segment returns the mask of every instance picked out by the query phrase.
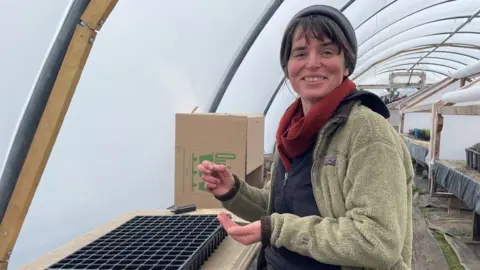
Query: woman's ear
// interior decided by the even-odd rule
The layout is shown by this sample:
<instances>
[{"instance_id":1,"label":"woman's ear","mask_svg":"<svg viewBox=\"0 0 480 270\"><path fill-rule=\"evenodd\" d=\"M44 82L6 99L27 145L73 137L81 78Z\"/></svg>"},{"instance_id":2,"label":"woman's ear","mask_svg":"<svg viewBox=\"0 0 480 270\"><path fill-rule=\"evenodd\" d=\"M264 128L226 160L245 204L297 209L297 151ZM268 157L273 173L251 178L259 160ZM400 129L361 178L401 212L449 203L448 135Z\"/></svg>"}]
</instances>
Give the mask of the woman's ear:
<instances>
[{"instance_id":1,"label":"woman's ear","mask_svg":"<svg viewBox=\"0 0 480 270\"><path fill-rule=\"evenodd\" d=\"M344 77L348 77L350 74L349 70L347 67L344 71L344 75L343 73Z\"/></svg>"}]
</instances>

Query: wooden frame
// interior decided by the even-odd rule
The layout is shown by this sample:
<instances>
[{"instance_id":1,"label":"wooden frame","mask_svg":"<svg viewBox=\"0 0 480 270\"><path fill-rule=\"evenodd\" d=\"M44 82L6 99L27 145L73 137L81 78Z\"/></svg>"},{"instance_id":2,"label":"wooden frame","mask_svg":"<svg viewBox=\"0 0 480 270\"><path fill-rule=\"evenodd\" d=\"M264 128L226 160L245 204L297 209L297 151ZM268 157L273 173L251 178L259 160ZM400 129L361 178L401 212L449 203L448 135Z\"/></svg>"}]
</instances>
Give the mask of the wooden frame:
<instances>
[{"instance_id":1,"label":"wooden frame","mask_svg":"<svg viewBox=\"0 0 480 270\"><path fill-rule=\"evenodd\" d=\"M480 115L480 105L467 105L465 106L446 106L439 109L439 113L443 115Z\"/></svg>"},{"instance_id":2,"label":"wooden frame","mask_svg":"<svg viewBox=\"0 0 480 270\"><path fill-rule=\"evenodd\" d=\"M435 84L429 86L402 100L397 104L392 107L391 110L398 109L400 116L400 121L398 131L400 134L404 134L404 129L405 113L412 112L431 112L431 106L424 106L417 108L420 110L414 109L408 109L410 104L406 104L413 100L415 100L423 95L429 95L426 98L434 94L430 94L438 88L436 87L442 88L434 93L443 89L443 85L447 84L453 80L451 78L447 78L442 80Z\"/></svg>"},{"instance_id":3,"label":"wooden frame","mask_svg":"<svg viewBox=\"0 0 480 270\"><path fill-rule=\"evenodd\" d=\"M436 87L429 89L430 91L427 92L427 93L406 106L400 109L403 111L407 110L408 109L414 108L414 106L420 103L426 99L430 97L444 89L449 86L458 81L458 79L450 79L444 83L440 84L438 88Z\"/></svg>"},{"instance_id":4,"label":"wooden frame","mask_svg":"<svg viewBox=\"0 0 480 270\"><path fill-rule=\"evenodd\" d=\"M426 105L421 105L414 107L408 108L401 111L401 113L406 114L404 113L409 113L418 112L416 113L423 112L432 112L430 103Z\"/></svg>"},{"instance_id":5,"label":"wooden frame","mask_svg":"<svg viewBox=\"0 0 480 270\"><path fill-rule=\"evenodd\" d=\"M453 83L460 80L461 87L457 90L453 91L463 90L468 88L480 82L479 80L475 81L471 81L470 83L466 84L467 79L463 78L464 79L452 79L436 84L429 88L422 91L417 92L417 97L421 96L422 94L426 94L412 103L402 106L404 103L395 106L400 107L399 111L400 117L400 122L398 130L399 133L403 134L404 130L404 126L405 116L406 113L432 113L433 104L428 104L416 106L415 105L437 93ZM470 115L478 115L480 112L480 105L456 106L451 106L455 104L443 104L438 108L441 110L441 114ZM413 95L407 98L413 97ZM408 103L408 100L404 101ZM438 86L438 88L434 87Z\"/></svg>"},{"instance_id":6,"label":"wooden frame","mask_svg":"<svg viewBox=\"0 0 480 270\"><path fill-rule=\"evenodd\" d=\"M392 103L387 106L390 109L398 109L402 108L402 105L407 106L403 104L405 104L423 94L427 93L436 87L450 80L450 78L446 78L434 84L428 86L401 100L400 100L397 102Z\"/></svg>"},{"instance_id":7,"label":"wooden frame","mask_svg":"<svg viewBox=\"0 0 480 270\"><path fill-rule=\"evenodd\" d=\"M16 242L25 218L37 188L69 106L98 31L102 26L119 0L91 0L81 18L81 22L77 25L72 37L65 56L34 137L5 213L0 225L0 270L7 268L9 258Z\"/></svg>"},{"instance_id":8,"label":"wooden frame","mask_svg":"<svg viewBox=\"0 0 480 270\"><path fill-rule=\"evenodd\" d=\"M480 115L480 105L471 105L454 107L453 104L445 104L441 101L432 104L433 119L432 120L432 128L429 151L430 152L429 159L432 164L435 160L439 160L440 153L441 133L443 129L444 119L443 115ZM429 189L430 196L435 197L442 197L457 198L453 193L438 192L436 180L431 168L428 173ZM480 241L480 214L477 214L473 208L473 232L472 241ZM467 88L475 84L477 82L474 82L464 87Z\"/></svg>"},{"instance_id":9,"label":"wooden frame","mask_svg":"<svg viewBox=\"0 0 480 270\"><path fill-rule=\"evenodd\" d=\"M443 128L443 121L444 119L442 115L438 113L438 109L445 105L441 102L437 102L432 105L432 120L431 135L429 147L429 161L432 162L437 159L439 159L440 147L441 132ZM433 170L429 170L428 175L429 186L429 190L430 196L445 197L452 197L455 196L451 193L447 193L437 192L437 185L433 175Z\"/></svg>"}]
</instances>

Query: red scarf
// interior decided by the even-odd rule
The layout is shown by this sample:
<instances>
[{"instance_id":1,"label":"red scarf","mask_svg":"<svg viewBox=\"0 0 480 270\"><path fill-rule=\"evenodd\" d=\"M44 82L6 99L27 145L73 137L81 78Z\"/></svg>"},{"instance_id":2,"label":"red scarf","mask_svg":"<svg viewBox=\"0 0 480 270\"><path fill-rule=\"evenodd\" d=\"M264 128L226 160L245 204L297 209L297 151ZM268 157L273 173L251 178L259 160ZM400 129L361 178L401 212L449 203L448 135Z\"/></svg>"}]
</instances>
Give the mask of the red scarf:
<instances>
[{"instance_id":1,"label":"red scarf","mask_svg":"<svg viewBox=\"0 0 480 270\"><path fill-rule=\"evenodd\" d=\"M356 89L355 84L346 77L341 84L329 94L314 105L305 117L300 97L288 108L282 117L276 134L277 148L286 170L286 172L290 171L291 166L290 159L299 156L308 150L316 141L318 133L323 126L332 116L342 100Z\"/></svg>"}]
</instances>

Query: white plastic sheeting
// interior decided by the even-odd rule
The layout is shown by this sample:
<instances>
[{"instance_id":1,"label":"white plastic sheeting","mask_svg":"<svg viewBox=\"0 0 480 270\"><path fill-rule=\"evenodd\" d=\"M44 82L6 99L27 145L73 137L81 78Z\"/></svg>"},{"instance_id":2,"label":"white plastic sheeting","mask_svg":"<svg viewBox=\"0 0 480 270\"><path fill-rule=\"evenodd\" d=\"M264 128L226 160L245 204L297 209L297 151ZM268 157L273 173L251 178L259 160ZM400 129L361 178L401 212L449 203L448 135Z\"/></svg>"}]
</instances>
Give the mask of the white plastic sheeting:
<instances>
[{"instance_id":1,"label":"white plastic sheeting","mask_svg":"<svg viewBox=\"0 0 480 270\"><path fill-rule=\"evenodd\" d=\"M399 53L410 53L409 49L416 49L422 46L434 46L445 40L451 32L468 19L479 7L478 1L472 0L465 0L461 1L424 1L420 2L414 1L397 1L380 12L375 19L369 20L370 29L358 29L359 41L359 68L354 72L354 77L361 74L374 66L376 62L385 60ZM468 45L478 44L478 31L480 24L480 19L474 18L471 22L460 29L458 33L449 38L445 45L453 44ZM479 51L474 49L473 56L478 58ZM442 51L449 46L442 47L438 51ZM400 67L406 70L414 64L407 67ZM470 62L463 60L467 66ZM421 62L429 62L427 58ZM428 52L434 48L427 48ZM431 69L428 66L425 70ZM446 75L449 73L442 72Z\"/></svg>"},{"instance_id":2,"label":"white plastic sheeting","mask_svg":"<svg viewBox=\"0 0 480 270\"><path fill-rule=\"evenodd\" d=\"M290 104L295 100L296 96L291 90L291 86L285 82L277 95L277 98L273 102L265 119L265 153L272 153L274 149L275 141L271 138L275 138L276 133L279 123L281 117Z\"/></svg>"},{"instance_id":3,"label":"white plastic sheeting","mask_svg":"<svg viewBox=\"0 0 480 270\"><path fill-rule=\"evenodd\" d=\"M466 160L465 148L469 147L477 143L480 143L480 135L479 131L480 123L480 116L449 115L444 115L444 123L441 136L440 149L440 159L461 160Z\"/></svg>"},{"instance_id":4,"label":"white plastic sheeting","mask_svg":"<svg viewBox=\"0 0 480 270\"><path fill-rule=\"evenodd\" d=\"M10 146L11 140L22 112L47 53L58 30L60 21L64 18L66 11L72 1L65 1L59 2L51 0L49 1L29 1L28 5L23 5L16 1L0 1L0 23L3 27L4 38L0 44L0 166L1 170ZM20 19L12 14L22 14L21 18L29 19Z\"/></svg>"},{"instance_id":5,"label":"white plastic sheeting","mask_svg":"<svg viewBox=\"0 0 480 270\"><path fill-rule=\"evenodd\" d=\"M10 268L14 269L121 214L134 210L166 208L173 203L174 149L174 120L176 112L189 112L196 106L208 109L224 70L241 43L269 2L256 0L234 1L213 0L206 4L202 1L150 1L119 1L97 37L61 130L38 188L11 258ZM0 67L3 72L1 82L8 78L7 85L2 86L0 99L2 134L0 139L8 143L36 74L68 2L46 1L8 1L7 13L1 5L1 22L11 42L2 42L1 58ZM3 118L13 122L4 127ZM8 16L18 24L12 27L12 21L5 20ZM2 156L7 151L2 145Z\"/></svg>"},{"instance_id":6,"label":"white plastic sheeting","mask_svg":"<svg viewBox=\"0 0 480 270\"><path fill-rule=\"evenodd\" d=\"M226 68L245 37L268 5L270 0L228 1L132 1L119 2L98 35L50 159L29 211L11 259L10 267L14 269L103 223L126 212L141 209L164 208L173 202L174 115L178 112L188 112L199 105L199 112L207 112ZM287 0L282 4L253 45L236 74L218 108L219 112L262 113L283 75L279 66L280 41L284 28L294 13L309 4L327 4L339 8L346 7L344 12L355 26L360 47L358 63L354 76L357 83L388 83L388 74L395 70L406 70L433 49L480 7L478 0L447 1L439 0L407 1L379 0L311 0L305 1ZM19 117L39 69L69 1L1 1L0 6L0 22L7 40L0 44L0 159L2 163ZM479 60L480 52L477 47L480 42L480 18L475 18L444 44L413 69L427 71L427 83L436 82ZM273 150L275 131L280 117L295 97L290 88L283 86L274 100L265 121L265 153ZM407 114L406 128L430 128L430 114ZM472 122L471 127L480 126Z\"/></svg>"}]
</instances>

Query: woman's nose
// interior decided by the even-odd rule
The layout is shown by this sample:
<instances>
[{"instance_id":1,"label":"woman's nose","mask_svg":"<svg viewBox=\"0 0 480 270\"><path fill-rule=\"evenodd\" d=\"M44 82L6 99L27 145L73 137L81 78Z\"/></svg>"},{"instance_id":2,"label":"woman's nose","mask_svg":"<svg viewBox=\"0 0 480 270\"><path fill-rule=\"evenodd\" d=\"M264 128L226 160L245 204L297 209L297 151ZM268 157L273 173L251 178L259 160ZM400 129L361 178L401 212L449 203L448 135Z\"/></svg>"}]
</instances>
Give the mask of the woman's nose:
<instances>
[{"instance_id":1,"label":"woman's nose","mask_svg":"<svg viewBox=\"0 0 480 270\"><path fill-rule=\"evenodd\" d=\"M310 53L308 58L307 59L307 67L310 68L319 68L321 65L321 61L322 61L320 56L316 53Z\"/></svg>"}]
</instances>

